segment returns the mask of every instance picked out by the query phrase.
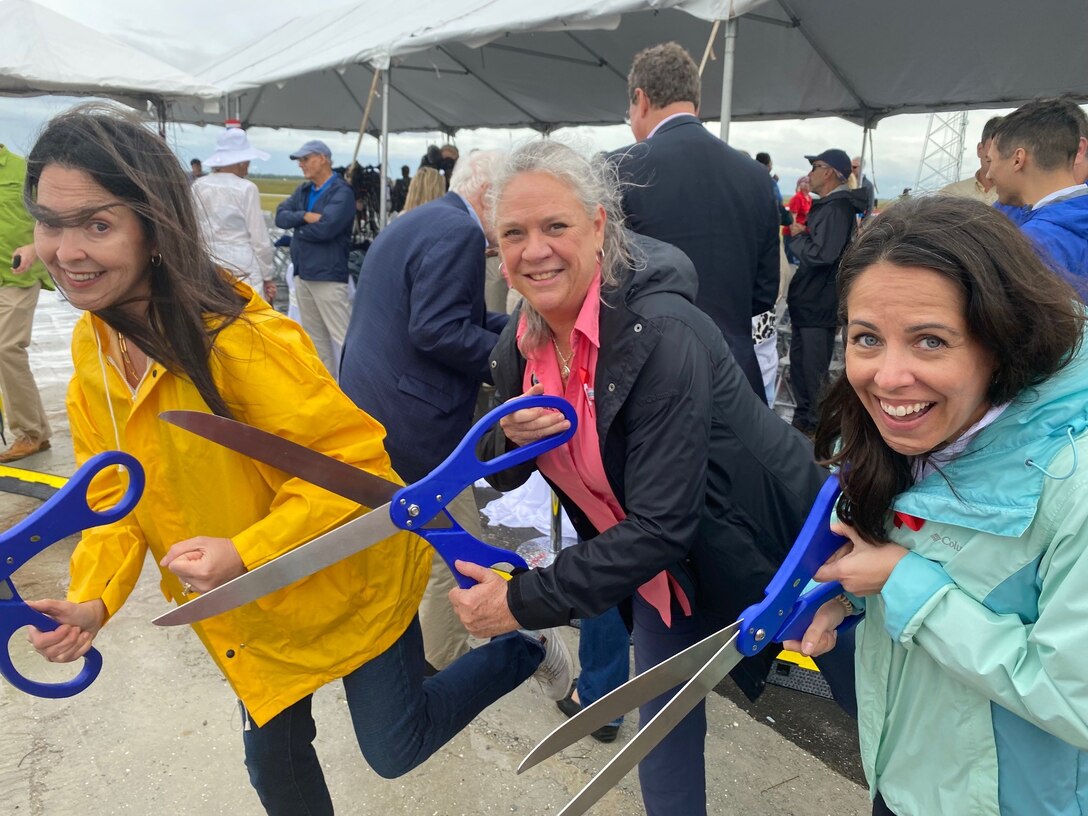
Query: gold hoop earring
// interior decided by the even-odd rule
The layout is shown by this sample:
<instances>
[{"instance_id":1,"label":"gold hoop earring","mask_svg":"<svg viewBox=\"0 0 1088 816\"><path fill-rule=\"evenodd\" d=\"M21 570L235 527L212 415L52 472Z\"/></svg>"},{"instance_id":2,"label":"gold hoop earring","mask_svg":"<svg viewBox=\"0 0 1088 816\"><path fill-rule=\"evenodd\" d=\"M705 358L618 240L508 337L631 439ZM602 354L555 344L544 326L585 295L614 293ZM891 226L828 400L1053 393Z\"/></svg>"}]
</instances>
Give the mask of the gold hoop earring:
<instances>
[{"instance_id":1,"label":"gold hoop earring","mask_svg":"<svg viewBox=\"0 0 1088 816\"><path fill-rule=\"evenodd\" d=\"M161 267L163 259L161 253L157 252L151 255L149 261L151 266L156 268Z\"/></svg>"}]
</instances>

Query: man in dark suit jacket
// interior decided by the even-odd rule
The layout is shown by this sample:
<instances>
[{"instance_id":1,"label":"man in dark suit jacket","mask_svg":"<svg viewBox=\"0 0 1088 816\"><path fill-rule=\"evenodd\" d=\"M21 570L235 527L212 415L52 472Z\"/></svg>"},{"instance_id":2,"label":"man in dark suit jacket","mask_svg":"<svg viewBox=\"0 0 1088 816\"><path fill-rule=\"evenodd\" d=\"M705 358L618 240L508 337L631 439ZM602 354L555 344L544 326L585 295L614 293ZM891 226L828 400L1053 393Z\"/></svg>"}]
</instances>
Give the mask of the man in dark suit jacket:
<instances>
[{"instance_id":1,"label":"man in dark suit jacket","mask_svg":"<svg viewBox=\"0 0 1088 816\"><path fill-rule=\"evenodd\" d=\"M753 389L763 398L765 394L752 340L752 317L774 308L779 286L779 219L772 182L765 168L708 132L697 117L700 95L698 69L689 54L674 42L648 48L636 55L628 78L630 127L639 143L612 154L624 186L623 209L631 230L675 245L691 258L700 279L696 304L717 323Z\"/></svg>"},{"instance_id":2,"label":"man in dark suit jacket","mask_svg":"<svg viewBox=\"0 0 1088 816\"><path fill-rule=\"evenodd\" d=\"M490 382L489 357L508 316L486 312L484 299L485 253L491 228L483 199L505 156L499 152L477 152L459 162L451 181L451 191L439 199L400 215L376 237L362 264L340 371L340 386L356 404L387 428L385 444L396 472L409 483L420 479L444 460L470 428L480 382ZM446 596L455 583L444 563L437 556L420 614L427 660L439 670L467 651L467 632L453 613ZM479 515L470 488L448 506L468 532L481 537Z\"/></svg>"}]
</instances>

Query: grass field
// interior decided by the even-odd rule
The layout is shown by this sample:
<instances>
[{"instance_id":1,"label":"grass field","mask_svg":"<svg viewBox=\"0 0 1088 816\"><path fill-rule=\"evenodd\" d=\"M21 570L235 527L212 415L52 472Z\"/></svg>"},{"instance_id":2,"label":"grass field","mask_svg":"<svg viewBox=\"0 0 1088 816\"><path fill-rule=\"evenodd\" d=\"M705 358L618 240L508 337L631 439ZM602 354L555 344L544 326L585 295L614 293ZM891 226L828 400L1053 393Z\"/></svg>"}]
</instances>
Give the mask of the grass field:
<instances>
[{"instance_id":1,"label":"grass field","mask_svg":"<svg viewBox=\"0 0 1088 816\"><path fill-rule=\"evenodd\" d=\"M277 177L252 177L251 180L257 185L261 195L261 205L263 210L271 213L282 200L290 195L304 180L300 177L287 178Z\"/></svg>"}]
</instances>

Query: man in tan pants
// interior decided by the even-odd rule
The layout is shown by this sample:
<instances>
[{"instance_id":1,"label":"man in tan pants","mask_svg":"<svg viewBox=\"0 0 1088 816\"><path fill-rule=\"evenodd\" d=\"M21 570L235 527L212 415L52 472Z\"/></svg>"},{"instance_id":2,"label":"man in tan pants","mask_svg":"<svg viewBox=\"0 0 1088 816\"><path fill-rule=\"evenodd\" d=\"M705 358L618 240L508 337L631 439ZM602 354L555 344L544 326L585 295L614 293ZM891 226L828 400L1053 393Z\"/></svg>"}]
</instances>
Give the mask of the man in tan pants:
<instances>
[{"instance_id":1,"label":"man in tan pants","mask_svg":"<svg viewBox=\"0 0 1088 816\"><path fill-rule=\"evenodd\" d=\"M25 160L0 145L0 394L3 400L3 411L12 445L0 453L0 463L16 461L49 448L51 432L37 386L29 365L27 349L30 343L34 312L41 288L52 290L54 286L43 266L37 263L33 245L33 221L24 208L22 194L26 168Z\"/></svg>"}]
</instances>

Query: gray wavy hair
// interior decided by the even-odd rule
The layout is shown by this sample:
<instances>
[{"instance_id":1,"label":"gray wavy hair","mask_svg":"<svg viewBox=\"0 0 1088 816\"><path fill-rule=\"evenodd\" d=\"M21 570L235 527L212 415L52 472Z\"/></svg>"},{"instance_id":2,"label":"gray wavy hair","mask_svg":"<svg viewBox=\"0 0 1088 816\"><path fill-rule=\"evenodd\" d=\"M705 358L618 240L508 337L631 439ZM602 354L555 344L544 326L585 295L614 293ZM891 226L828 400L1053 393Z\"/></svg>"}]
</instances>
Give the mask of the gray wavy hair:
<instances>
[{"instance_id":1,"label":"gray wavy hair","mask_svg":"<svg viewBox=\"0 0 1088 816\"><path fill-rule=\"evenodd\" d=\"M602 155L587 158L565 144L551 140L540 140L523 145L510 154L491 186L487 203L494 225L500 223L499 205L506 187L519 174L533 172L547 173L569 187L581 204L587 216L594 219L598 205L604 208L606 216L601 264L601 293L618 285L622 271L633 264L628 235L624 228L621 204L621 187L615 166ZM552 332L542 316L525 300L521 307L528 323L521 343L523 351L531 351L551 341Z\"/></svg>"}]
</instances>

